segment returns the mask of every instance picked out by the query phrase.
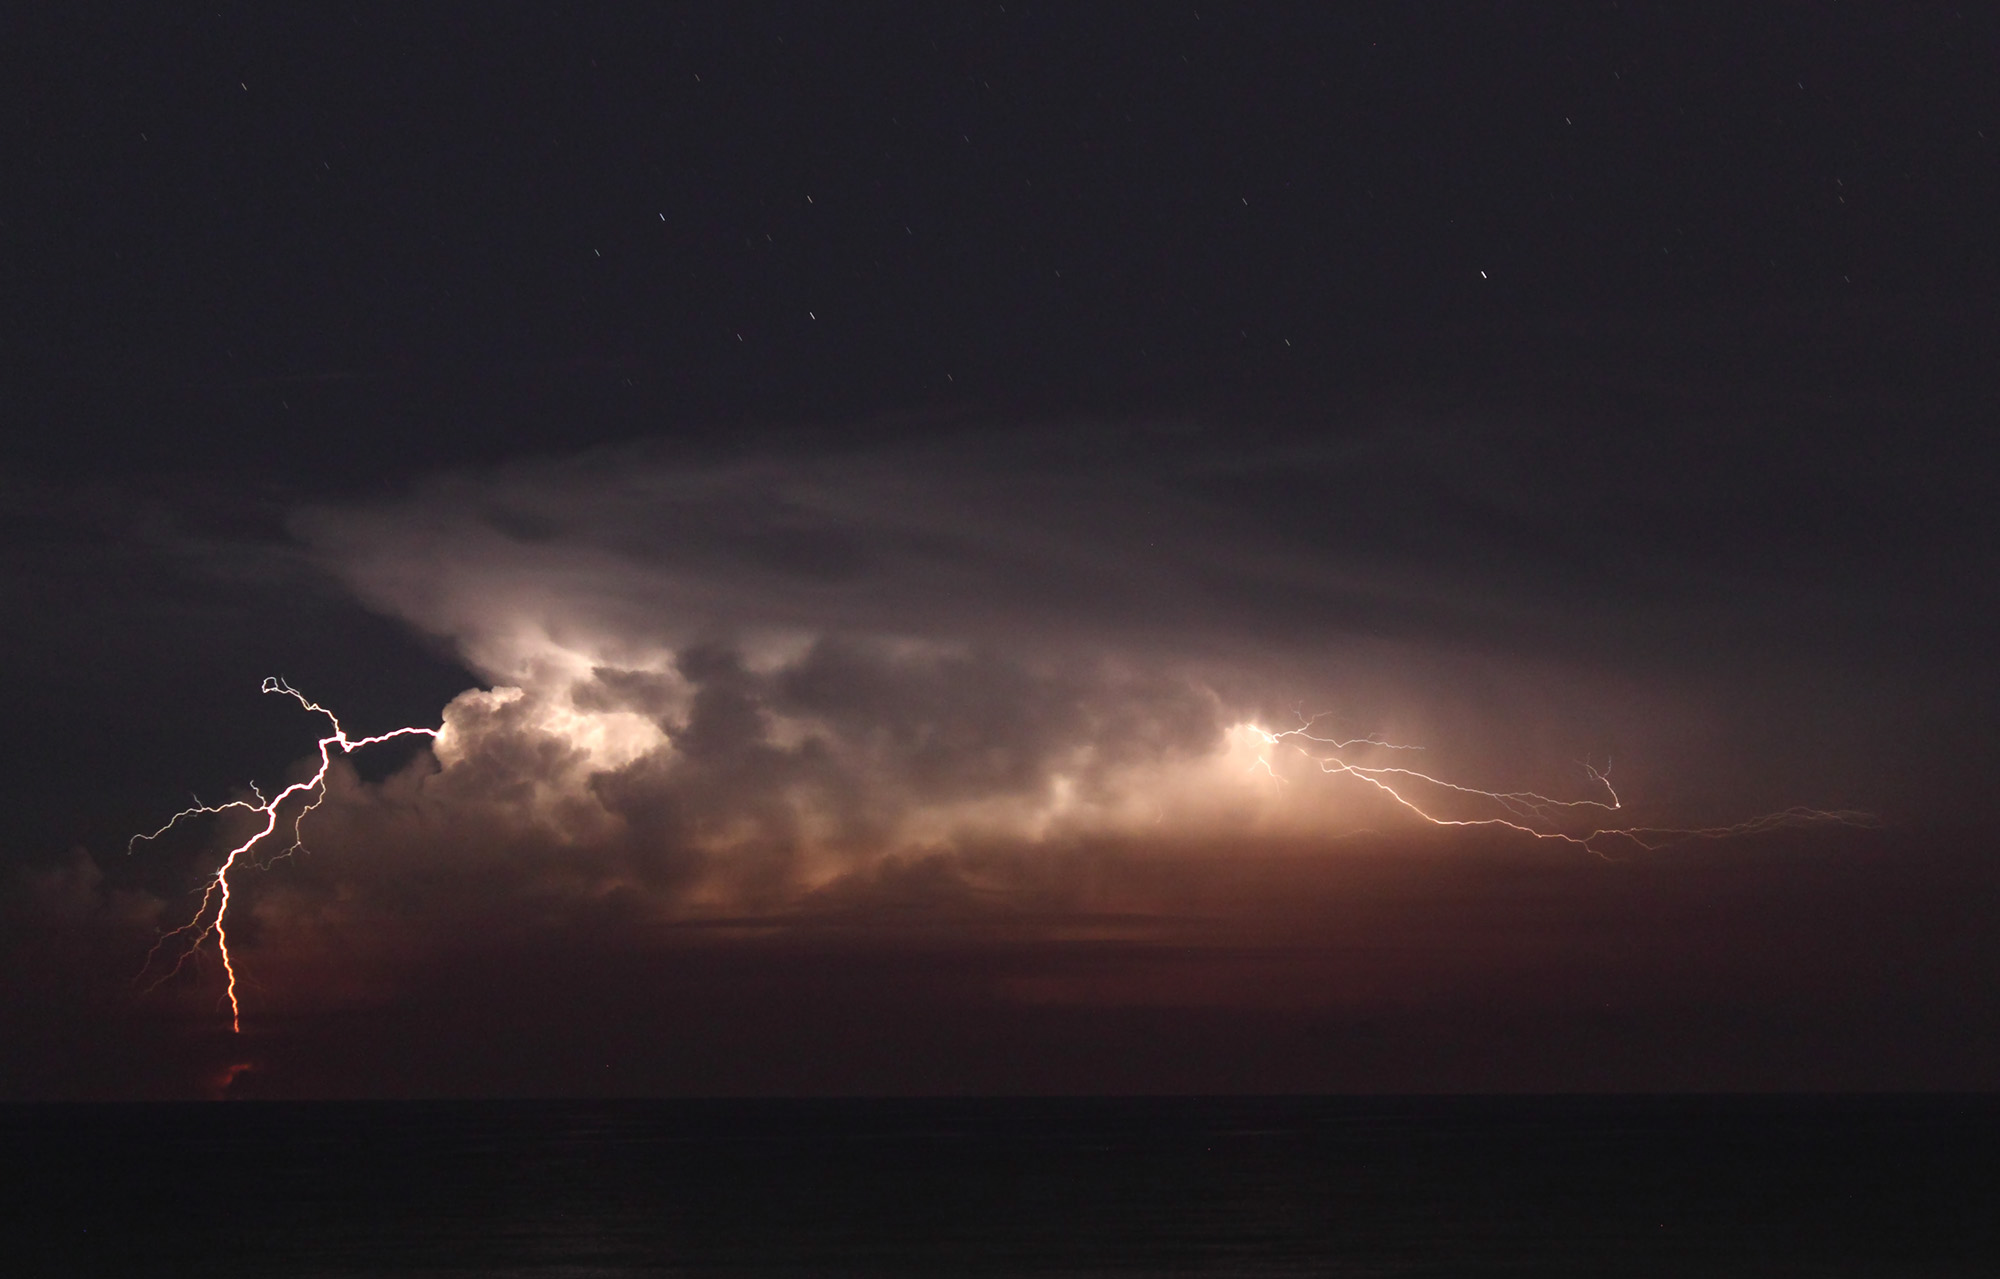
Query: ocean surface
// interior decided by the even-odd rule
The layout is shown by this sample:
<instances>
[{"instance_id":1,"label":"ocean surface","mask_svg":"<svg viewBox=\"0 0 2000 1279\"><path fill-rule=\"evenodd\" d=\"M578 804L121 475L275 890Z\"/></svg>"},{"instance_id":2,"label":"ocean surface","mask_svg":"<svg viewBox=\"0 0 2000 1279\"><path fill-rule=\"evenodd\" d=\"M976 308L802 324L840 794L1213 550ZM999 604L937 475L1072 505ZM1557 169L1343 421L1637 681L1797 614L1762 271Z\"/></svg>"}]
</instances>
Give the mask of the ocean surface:
<instances>
[{"instance_id":1,"label":"ocean surface","mask_svg":"<svg viewBox=\"0 0 2000 1279\"><path fill-rule=\"evenodd\" d=\"M0 1107L0 1170L5 1176L0 1274L84 1276L1151 1275L2000 1275L2000 1097L1683 1097L1679 1098L1133 1099L206 1104Z\"/></svg>"}]
</instances>

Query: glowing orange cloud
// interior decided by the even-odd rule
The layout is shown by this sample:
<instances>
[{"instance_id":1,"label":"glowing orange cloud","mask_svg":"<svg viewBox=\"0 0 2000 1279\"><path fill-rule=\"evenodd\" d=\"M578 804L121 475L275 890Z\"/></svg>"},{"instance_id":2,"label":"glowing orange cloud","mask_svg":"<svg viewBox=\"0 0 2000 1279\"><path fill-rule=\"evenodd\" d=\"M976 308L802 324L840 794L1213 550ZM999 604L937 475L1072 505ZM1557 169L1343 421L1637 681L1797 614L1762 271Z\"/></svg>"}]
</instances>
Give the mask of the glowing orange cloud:
<instances>
[{"instance_id":1,"label":"glowing orange cloud","mask_svg":"<svg viewBox=\"0 0 2000 1279\"><path fill-rule=\"evenodd\" d=\"M1422 749L1373 736L1339 739L1316 732L1319 717L1278 732L1244 720L1224 729L1220 701L1202 689L1216 734L1179 755L1166 748L1105 762L1101 732L1123 741L1119 729L1088 730L1029 774L943 795L917 795L880 778L895 810L858 852L808 793L788 798L796 843L790 888L810 891L855 869L857 860L1001 839L1019 847L1045 846L1071 835L1101 831L1135 835L1165 826L1243 831L1270 821L1301 831L1323 832L1345 821L1315 802L1309 809L1282 801L1292 769L1273 766L1277 750L1310 762L1321 775L1353 777L1425 823L1441 827L1490 827L1574 846L1602 857L1810 824L1873 825L1866 813L1794 808L1726 826L1679 828L1613 825L1623 805L1604 770L1584 765L1594 796L1565 800L1530 791L1492 791L1456 783L1402 764L1374 763L1384 751L1407 755ZM525 752L538 783L564 798L541 815L566 828L620 820L614 811L570 802L599 792L595 779L657 777L700 737L695 716L683 724L673 706L692 697L670 654L643 686L668 709L648 715L620 702L593 703L588 693L605 689L603 671L583 685L551 674L536 687L467 691L446 708L441 728L406 727L367 737L350 737L334 715L279 679L266 679L262 691L290 697L333 726L318 742L318 765L311 775L271 795L189 807L131 844L157 839L189 818L240 812L260 820L256 830L226 853L204 885L194 918L158 938L141 971L143 977L178 938L179 950L155 986L180 972L212 934L224 968L233 1031L242 1031L237 969L228 934L233 872L265 847L281 858L303 847L303 822L324 802L334 756L403 737L430 738L444 782L476 769L483 739L557 738L569 749L557 754ZM825 723L771 716L759 741L775 748L781 739L824 755L841 741ZM718 822L712 850L727 860L733 849L730 822ZM718 904L725 888L689 889L684 905ZM287 820L292 839L281 849L272 842ZM892 771L910 763L873 760Z\"/></svg>"}]
</instances>

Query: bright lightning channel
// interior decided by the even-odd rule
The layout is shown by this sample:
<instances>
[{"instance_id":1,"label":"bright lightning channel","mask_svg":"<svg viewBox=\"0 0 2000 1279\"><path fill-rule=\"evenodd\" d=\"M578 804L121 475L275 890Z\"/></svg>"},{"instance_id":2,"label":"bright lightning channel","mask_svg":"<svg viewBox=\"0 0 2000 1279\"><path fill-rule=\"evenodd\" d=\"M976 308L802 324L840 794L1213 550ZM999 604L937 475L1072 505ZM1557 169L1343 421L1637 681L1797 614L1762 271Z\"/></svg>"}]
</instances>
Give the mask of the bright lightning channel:
<instances>
[{"instance_id":1,"label":"bright lightning channel","mask_svg":"<svg viewBox=\"0 0 2000 1279\"><path fill-rule=\"evenodd\" d=\"M1319 767L1322 773L1346 775L1366 783L1424 821L1441 827L1497 827L1539 839L1566 842L1608 860L1616 850L1651 852L1687 841L1728 839L1799 826L1836 825L1871 828L1881 825L1875 815L1857 810L1828 810L1794 807L1725 826L1683 828L1601 825L1595 815L1621 812L1622 802L1605 771L1586 763L1581 766L1602 797L1563 801L1531 791L1489 791L1461 785L1406 767L1364 765L1342 758L1340 752L1360 747L1413 752L1423 747L1394 744L1372 736L1343 740L1320 736L1313 730L1322 716L1317 716L1281 733L1251 726L1268 747L1290 746ZM1436 815L1405 792L1425 785L1498 806L1500 813L1485 817L1457 818ZM1256 762L1270 776L1280 777L1266 756Z\"/></svg>"},{"instance_id":2,"label":"bright lightning channel","mask_svg":"<svg viewBox=\"0 0 2000 1279\"><path fill-rule=\"evenodd\" d=\"M1689 840L1717 840L1806 825L1878 826L1880 822L1867 812L1796 807L1726 826L1679 828L1609 825L1609 815L1622 811L1622 803L1605 770L1582 766L1601 797L1563 801L1532 791L1488 791L1451 782L1413 768L1360 763L1342 756L1353 750L1412 752L1423 749L1370 736L1341 740L1315 732L1321 715L1283 732L1248 726L1267 747L1295 749L1324 773L1346 775L1371 786L1420 819L1440 827L1499 827L1539 840L1561 841L1608 859L1618 850L1649 852ZM233 1032L242 1033L238 975L228 944L228 914L232 897L231 873L246 861L255 864L257 850L278 834L286 804L298 800L290 817L291 841L273 859L304 849L303 822L325 799L334 750L344 754L405 736L438 739L441 729L410 726L367 737L350 737L335 715L276 677L264 680L261 692L291 697L306 711L324 716L333 730L318 740L319 765L312 775L267 797L252 783L254 799L195 805L175 814L157 830L133 837L127 849L160 838L189 818L239 812L263 819L260 828L230 850L204 884L197 910L188 922L158 937L140 973L151 972L162 950L178 938L183 942L171 966L152 983L154 988L177 975L213 935L224 969ZM1498 812L1486 817L1451 817L1433 812L1411 795L1427 787L1497 806ZM1264 754L1252 765L1282 782L1283 778Z\"/></svg>"},{"instance_id":3,"label":"bright lightning channel","mask_svg":"<svg viewBox=\"0 0 2000 1279\"><path fill-rule=\"evenodd\" d=\"M207 879L196 914L185 925L162 934L148 953L142 972L150 971L162 948L177 936L185 941L171 968L153 983L154 988L178 974L209 937L214 936L224 969L233 1033L242 1033L237 973L228 945L227 920L231 897L230 873L244 860L254 860L254 851L278 831L282 806L296 798L302 798L290 821L292 842L275 856L281 857L304 849L302 824L306 816L319 807L326 797L326 781L336 747L344 755L365 747L412 735L437 739L440 729L405 727L368 737L350 737L333 714L277 677L264 680L261 692L291 697L309 712L325 716L334 731L318 740L319 766L309 778L292 784L266 798L253 782L249 787L257 802L235 800L215 805L196 804L177 813L156 831L136 836L128 844L128 854L140 843L158 839L188 818L239 811L263 818L262 828L227 853L217 870Z\"/></svg>"}]
</instances>

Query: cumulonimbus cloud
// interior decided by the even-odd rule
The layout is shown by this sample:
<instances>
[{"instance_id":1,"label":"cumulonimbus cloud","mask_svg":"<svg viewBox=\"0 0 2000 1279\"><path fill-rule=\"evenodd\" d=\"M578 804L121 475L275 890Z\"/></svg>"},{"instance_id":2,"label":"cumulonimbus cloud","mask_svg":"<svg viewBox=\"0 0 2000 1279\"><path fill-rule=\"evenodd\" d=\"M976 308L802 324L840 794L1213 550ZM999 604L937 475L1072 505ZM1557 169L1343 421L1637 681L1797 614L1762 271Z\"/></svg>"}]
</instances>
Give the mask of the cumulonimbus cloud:
<instances>
[{"instance_id":1,"label":"cumulonimbus cloud","mask_svg":"<svg viewBox=\"0 0 2000 1279\"><path fill-rule=\"evenodd\" d=\"M1604 800L1587 735L1611 710L1639 710L1654 740L1699 734L1700 709L1534 649L1535 636L1589 630L1602 609L1594 592L1518 564L1486 566L1448 534L1461 469L1420 433L1264 455L1189 431L1099 430L934 437L819 452L794 449L703 462L640 446L432 480L393 502L305 511L295 527L321 561L367 604L447 641L487 683L445 708L434 773L413 783L412 800L500 844L534 842L577 883L615 884L719 912L791 901L891 860L1105 837L1145 841L1347 834L1411 819L1378 790L1325 774L1295 742L1271 742L1303 713L1335 712L1320 735L1418 744L1426 727L1476 730L1424 756L1470 788L1425 790L1426 810L1467 819L1515 811L1472 792L1532 790ZM1379 768L1407 758L1361 742L1345 758ZM1299 528L1301 482L1332 509ZM1528 774L1540 750L1566 766L1552 777ZM1370 488L1401 492L1400 511Z\"/></svg>"},{"instance_id":2,"label":"cumulonimbus cloud","mask_svg":"<svg viewBox=\"0 0 2000 1279\"><path fill-rule=\"evenodd\" d=\"M1498 941L1509 894L1527 892L1552 919L1604 885L1590 848L1496 827L1439 831L1359 774L1323 769L1326 756L1382 773L1436 816L1561 832L1630 824L1725 826L1761 810L1700 783L1740 767L1726 703L1683 655L1770 617L1774 594L1695 554L1640 554L1641 537L1575 554L1604 509L1583 492L1558 518L1519 505L1519 488L1466 462L1478 442L1394 431L1264 451L1201 432L1124 430L953 436L691 459L648 445L436 477L393 499L307 509L292 525L307 554L366 606L447 643L480 682L443 706L437 738L386 777L338 758L302 831L309 854L240 873L229 937L244 962L246 1028L479 984L487 961L528 969L585 954L606 973L671 969L693 983L710 953L816 964L854 943L893 957L993 946L963 998L1024 1002L1367 1001L1425 982L1471 990L1536 948L1533 930ZM170 900L137 899L104 925L131 937L184 922ZM1138 966L1083 975L1035 959L1101 944ZM1173 955L1228 951L1227 982L1194 985ZM1522 792L1601 805L1607 766L1626 807L1530 811ZM212 1020L214 973L177 988ZM1495 902L1484 922L1450 923L1468 894ZM1437 975L1399 947L1437 948ZM71 898L101 897L79 865Z\"/></svg>"}]
</instances>

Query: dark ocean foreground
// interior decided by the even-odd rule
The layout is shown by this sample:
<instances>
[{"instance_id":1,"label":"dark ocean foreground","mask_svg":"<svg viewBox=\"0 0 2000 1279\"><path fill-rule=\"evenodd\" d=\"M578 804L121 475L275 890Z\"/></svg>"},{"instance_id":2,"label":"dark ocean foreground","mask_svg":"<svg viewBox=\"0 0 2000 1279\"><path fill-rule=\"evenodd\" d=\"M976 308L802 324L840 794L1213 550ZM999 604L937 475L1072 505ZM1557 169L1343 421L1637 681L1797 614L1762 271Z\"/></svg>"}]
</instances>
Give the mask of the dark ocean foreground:
<instances>
[{"instance_id":1,"label":"dark ocean foreground","mask_svg":"<svg viewBox=\"0 0 2000 1279\"><path fill-rule=\"evenodd\" d=\"M1690 1098L1144 1099L209 1104L0 1107L0 1171L8 1175L0 1274L81 1275L1122 1275L1998 1275L2000 1262L2000 1097Z\"/></svg>"}]
</instances>

